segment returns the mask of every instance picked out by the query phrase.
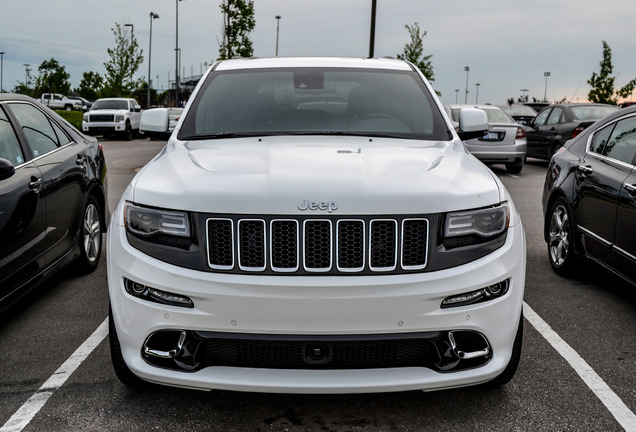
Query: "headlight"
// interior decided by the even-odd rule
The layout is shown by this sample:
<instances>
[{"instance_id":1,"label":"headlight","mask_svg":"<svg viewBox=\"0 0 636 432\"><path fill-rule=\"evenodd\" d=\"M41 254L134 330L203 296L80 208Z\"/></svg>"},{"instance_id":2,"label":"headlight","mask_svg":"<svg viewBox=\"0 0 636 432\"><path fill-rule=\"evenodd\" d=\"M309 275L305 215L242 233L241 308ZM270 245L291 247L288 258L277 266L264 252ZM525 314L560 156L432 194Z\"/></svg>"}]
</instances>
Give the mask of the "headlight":
<instances>
[{"instance_id":1,"label":"headlight","mask_svg":"<svg viewBox=\"0 0 636 432\"><path fill-rule=\"evenodd\" d=\"M88 116L88 114L84 114L83 116L83 120L84 122L88 122L89 121Z\"/></svg>"},{"instance_id":2,"label":"headlight","mask_svg":"<svg viewBox=\"0 0 636 432\"><path fill-rule=\"evenodd\" d=\"M510 220L510 211L507 202L494 207L455 212L447 214L444 226L444 244L448 247L454 247L480 243L494 238L505 233L508 228Z\"/></svg>"},{"instance_id":3,"label":"headlight","mask_svg":"<svg viewBox=\"0 0 636 432\"><path fill-rule=\"evenodd\" d=\"M183 246L189 243L191 234L189 218L187 213L183 212L135 206L131 203L126 203L124 213L126 230L133 235L144 239L148 241L179 246Z\"/></svg>"},{"instance_id":4,"label":"headlight","mask_svg":"<svg viewBox=\"0 0 636 432\"><path fill-rule=\"evenodd\" d=\"M122 122L124 120L124 116L122 115L116 115L115 118L115 122Z\"/></svg>"}]
</instances>

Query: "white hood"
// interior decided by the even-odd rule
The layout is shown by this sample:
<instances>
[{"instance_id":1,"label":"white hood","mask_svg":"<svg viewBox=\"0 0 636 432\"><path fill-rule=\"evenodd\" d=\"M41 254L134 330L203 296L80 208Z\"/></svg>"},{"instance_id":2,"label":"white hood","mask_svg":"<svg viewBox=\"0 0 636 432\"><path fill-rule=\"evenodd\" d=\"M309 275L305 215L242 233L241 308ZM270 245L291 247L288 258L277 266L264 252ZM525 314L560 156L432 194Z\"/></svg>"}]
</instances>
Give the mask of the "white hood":
<instances>
[{"instance_id":1,"label":"white hood","mask_svg":"<svg viewBox=\"0 0 636 432\"><path fill-rule=\"evenodd\" d=\"M278 136L273 137L230 139L183 142L171 139L165 148L133 180L132 199L138 204L201 212L219 213L288 215L304 213L297 207L305 202L330 203L337 205L336 215L431 213L483 207L501 202L502 192L490 170L465 151L460 141L453 143L355 137L335 137ZM318 215L329 211L318 209L308 211Z\"/></svg>"}]
</instances>

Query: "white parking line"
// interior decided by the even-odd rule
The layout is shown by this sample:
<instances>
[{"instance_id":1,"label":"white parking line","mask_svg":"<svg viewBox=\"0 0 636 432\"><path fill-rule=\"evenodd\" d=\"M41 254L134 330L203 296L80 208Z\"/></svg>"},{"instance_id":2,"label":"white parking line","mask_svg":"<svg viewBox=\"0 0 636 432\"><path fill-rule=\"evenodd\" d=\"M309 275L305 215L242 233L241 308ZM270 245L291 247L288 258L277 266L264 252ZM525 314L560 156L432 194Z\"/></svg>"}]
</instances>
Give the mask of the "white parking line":
<instances>
[{"instance_id":1,"label":"white parking line","mask_svg":"<svg viewBox=\"0 0 636 432\"><path fill-rule=\"evenodd\" d=\"M624 429L628 432L636 432L636 416L577 352L572 349L530 306L524 302L524 316L533 326L571 366L606 407ZM26 427L57 389L59 389L95 348L101 343L108 333L108 317L100 325L93 333L71 356L14 414L0 429L0 432L20 432Z\"/></svg>"},{"instance_id":2,"label":"white parking line","mask_svg":"<svg viewBox=\"0 0 636 432\"><path fill-rule=\"evenodd\" d=\"M23 430L40 410L57 389L61 387L72 374L88 356L102 341L108 335L108 319L107 317L93 333L53 374L13 415L0 429L0 432L19 432Z\"/></svg>"},{"instance_id":3,"label":"white parking line","mask_svg":"<svg viewBox=\"0 0 636 432\"><path fill-rule=\"evenodd\" d=\"M629 432L636 432L636 416L577 352L573 349L529 306L524 301L524 316L534 327L570 365L606 407L624 429Z\"/></svg>"}]
</instances>

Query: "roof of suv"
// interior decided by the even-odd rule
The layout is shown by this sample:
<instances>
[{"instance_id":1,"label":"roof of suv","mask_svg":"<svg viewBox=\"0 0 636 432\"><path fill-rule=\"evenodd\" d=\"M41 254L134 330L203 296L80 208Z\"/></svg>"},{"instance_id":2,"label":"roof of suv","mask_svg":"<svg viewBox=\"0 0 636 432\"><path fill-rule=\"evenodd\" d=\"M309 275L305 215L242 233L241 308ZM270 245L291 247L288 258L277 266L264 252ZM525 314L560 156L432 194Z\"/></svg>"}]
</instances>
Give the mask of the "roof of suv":
<instances>
[{"instance_id":1,"label":"roof of suv","mask_svg":"<svg viewBox=\"0 0 636 432\"><path fill-rule=\"evenodd\" d=\"M252 69L261 68L290 67L330 67L353 68L385 69L409 71L413 69L409 63L399 60L384 58L348 58L326 57L275 57L269 58L234 59L222 61L215 64L214 69L219 71L224 70Z\"/></svg>"}]
</instances>

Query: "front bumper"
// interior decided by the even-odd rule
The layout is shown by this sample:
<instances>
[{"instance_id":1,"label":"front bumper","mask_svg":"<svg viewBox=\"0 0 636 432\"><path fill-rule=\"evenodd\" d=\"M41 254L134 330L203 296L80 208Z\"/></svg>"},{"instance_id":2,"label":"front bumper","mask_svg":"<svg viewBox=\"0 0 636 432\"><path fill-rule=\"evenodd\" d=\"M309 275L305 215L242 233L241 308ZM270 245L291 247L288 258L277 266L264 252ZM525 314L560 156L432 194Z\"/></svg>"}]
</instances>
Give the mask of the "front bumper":
<instances>
[{"instance_id":1,"label":"front bumper","mask_svg":"<svg viewBox=\"0 0 636 432\"><path fill-rule=\"evenodd\" d=\"M101 124L92 123L90 124L83 124L82 127L83 132L88 133L98 134L120 132L124 132L126 129L126 124L122 122L123 123L111 124L113 123Z\"/></svg>"},{"instance_id":2,"label":"front bumper","mask_svg":"<svg viewBox=\"0 0 636 432\"><path fill-rule=\"evenodd\" d=\"M369 276L264 276L206 273L173 266L147 256L128 245L124 227L112 224L108 236L108 278L113 317L125 362L131 371L143 379L156 383L203 390L218 389L265 392L306 393L346 393L444 389L486 382L501 374L511 358L512 347L521 314L525 276L525 238L521 224L510 228L505 245L486 257L462 266L436 272L401 275ZM341 338L362 339L374 335L405 337L416 334L467 331L482 334L491 350L487 361L479 366L450 372L417 366L332 369L277 369L257 367L210 366L190 371L176 370L150 364L143 356L144 345L151 334L167 330L216 334L239 338L248 335L312 340L318 336L324 340ZM133 297L124 290L124 278L165 291L190 297L195 305L192 309L153 303ZM451 295L472 291L506 279L511 281L506 295L491 301L468 306L440 309L442 300Z\"/></svg>"}]
</instances>

